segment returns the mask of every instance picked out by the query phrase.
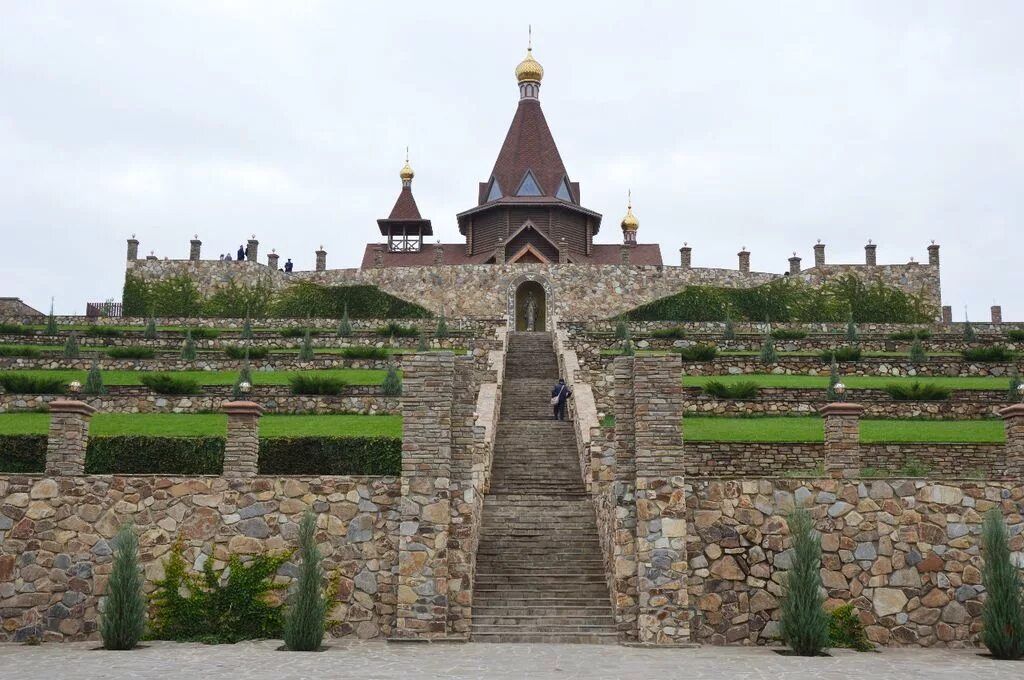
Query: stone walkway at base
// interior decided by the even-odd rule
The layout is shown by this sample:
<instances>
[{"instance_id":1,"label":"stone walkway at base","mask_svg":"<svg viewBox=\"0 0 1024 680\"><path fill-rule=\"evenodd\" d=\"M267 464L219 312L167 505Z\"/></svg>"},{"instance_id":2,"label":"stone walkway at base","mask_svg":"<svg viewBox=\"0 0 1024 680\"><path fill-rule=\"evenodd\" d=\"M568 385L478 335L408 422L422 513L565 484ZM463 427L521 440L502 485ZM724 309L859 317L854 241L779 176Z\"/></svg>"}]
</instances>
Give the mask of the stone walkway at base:
<instances>
[{"instance_id":1,"label":"stone walkway at base","mask_svg":"<svg viewBox=\"0 0 1024 680\"><path fill-rule=\"evenodd\" d=\"M457 643L430 644L335 641L322 653L291 653L278 651L279 640L217 646L155 642L132 652L97 651L97 643L50 643L39 646L0 644L0 677L22 680L69 678L76 680L108 679L197 678L204 680L248 679L273 680L336 678L423 680L432 678L505 680L513 678L575 680L658 678L759 678L809 680L814 678L871 680L925 678L962 680L966 677L1019 678L1024 671L1024 662L996 662L970 650L887 649L881 653L860 654L840 649L830 658L784 657L767 648L707 647L688 649L646 649L614 646Z\"/></svg>"}]
</instances>

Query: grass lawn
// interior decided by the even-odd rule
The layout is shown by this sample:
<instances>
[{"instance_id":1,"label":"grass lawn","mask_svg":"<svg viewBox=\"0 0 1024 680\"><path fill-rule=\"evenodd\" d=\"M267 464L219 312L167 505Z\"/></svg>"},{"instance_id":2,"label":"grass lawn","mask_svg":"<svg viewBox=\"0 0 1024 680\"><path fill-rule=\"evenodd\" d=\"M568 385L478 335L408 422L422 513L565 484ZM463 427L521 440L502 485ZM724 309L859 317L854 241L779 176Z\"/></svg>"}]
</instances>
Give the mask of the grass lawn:
<instances>
[{"instance_id":1,"label":"grass lawn","mask_svg":"<svg viewBox=\"0 0 1024 680\"><path fill-rule=\"evenodd\" d=\"M20 349L30 348L43 352L62 352L64 344L16 344L0 343L0 346L16 347ZM339 355L345 352L346 347L313 347L315 354ZM95 353L104 353L112 347L100 346L80 346L80 353L84 354ZM271 348L270 355L296 355L299 348ZM388 354L411 354L417 352L415 348L399 348L384 348ZM221 349L215 349L197 348L198 354L206 358L224 351ZM450 351L456 355L466 355L468 350L464 348L453 348L445 351ZM179 352L177 348L154 348L158 352Z\"/></svg>"},{"instance_id":2,"label":"grass lawn","mask_svg":"<svg viewBox=\"0 0 1024 680\"><path fill-rule=\"evenodd\" d=\"M881 389L890 384L907 384L916 381L926 384L934 384L951 389L998 390L1008 390L1009 378L979 377L897 377L875 376L841 376L842 381L847 387L855 389ZM828 376L756 374L683 377L683 385L689 387L701 387L710 381L718 381L727 384L747 381L754 382L763 387L796 388L815 388L826 389L828 385Z\"/></svg>"},{"instance_id":3,"label":"grass lawn","mask_svg":"<svg viewBox=\"0 0 1024 680\"><path fill-rule=\"evenodd\" d=\"M253 383L257 385L287 385L291 377L300 373L340 379L351 385L376 385L382 383L386 375L386 371L381 369L325 369L304 371L252 371ZM202 385L233 385L238 375L238 371L170 371L174 376L195 379ZM11 374L28 375L44 378L58 378L65 382L76 380L84 383L87 371L67 370L26 369L6 372ZM106 370L102 372L104 385L141 385L141 378L148 371Z\"/></svg>"},{"instance_id":4,"label":"grass lawn","mask_svg":"<svg viewBox=\"0 0 1024 680\"><path fill-rule=\"evenodd\" d=\"M760 417L744 418L688 417L684 418L684 440L697 441L823 442L823 418L816 417ZM924 421L902 420L862 420L860 424L861 441L865 443L886 442L945 442L968 443L1005 443L1004 427L1002 421Z\"/></svg>"},{"instance_id":5,"label":"grass lawn","mask_svg":"<svg viewBox=\"0 0 1024 680\"><path fill-rule=\"evenodd\" d=\"M260 436L266 437L311 436L378 436L401 437L401 416L327 415L266 415L260 419ZM173 436L224 436L226 432L226 414L107 414L99 413L91 420L90 434L95 436L128 435ZM46 434L49 422L49 413L16 413L12 414L0 414L0 434Z\"/></svg>"}]
</instances>

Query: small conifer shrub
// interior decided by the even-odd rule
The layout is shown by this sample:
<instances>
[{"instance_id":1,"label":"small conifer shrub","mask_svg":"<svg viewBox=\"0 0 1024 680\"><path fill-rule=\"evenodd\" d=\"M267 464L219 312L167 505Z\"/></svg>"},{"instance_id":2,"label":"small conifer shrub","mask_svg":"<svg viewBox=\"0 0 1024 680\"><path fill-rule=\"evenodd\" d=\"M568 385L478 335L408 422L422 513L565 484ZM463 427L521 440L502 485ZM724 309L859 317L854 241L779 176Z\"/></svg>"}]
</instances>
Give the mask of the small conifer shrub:
<instances>
[{"instance_id":1,"label":"small conifer shrub","mask_svg":"<svg viewBox=\"0 0 1024 680\"><path fill-rule=\"evenodd\" d=\"M1021 581L1017 567L1013 564L1005 521L999 509L994 507L985 514L982 530L982 549L983 559L982 578L987 594L982 610L982 641L996 659L1017 659L1024 655L1024 600L1021 589Z\"/></svg>"},{"instance_id":2,"label":"small conifer shrub","mask_svg":"<svg viewBox=\"0 0 1024 680\"><path fill-rule=\"evenodd\" d=\"M848 648L861 652L871 651L875 648L867 637L865 628L858 614L857 609L853 603L847 603L832 610L829 615L829 647Z\"/></svg>"},{"instance_id":3,"label":"small conifer shrub","mask_svg":"<svg viewBox=\"0 0 1024 680\"><path fill-rule=\"evenodd\" d=\"M839 397L834 388L840 381L840 377L837 363L833 357L830 367L829 385L826 390L827 399L831 402L837 401Z\"/></svg>"},{"instance_id":4,"label":"small conifer shrub","mask_svg":"<svg viewBox=\"0 0 1024 680\"><path fill-rule=\"evenodd\" d=\"M157 337L157 327L155 318L151 316L148 320L144 329L143 334L143 338L149 340L155 340Z\"/></svg>"},{"instance_id":5,"label":"small conifer shrub","mask_svg":"<svg viewBox=\"0 0 1024 680\"><path fill-rule=\"evenodd\" d=\"M311 334L309 329L306 329L298 355L298 359L301 361L312 361L315 356L314 350L312 344Z\"/></svg>"},{"instance_id":6,"label":"small conifer shrub","mask_svg":"<svg viewBox=\"0 0 1024 680\"><path fill-rule=\"evenodd\" d=\"M241 339L245 340L249 340L253 339L254 334L250 317L247 315L244 321L242 329L240 335Z\"/></svg>"},{"instance_id":7,"label":"small conifer shrub","mask_svg":"<svg viewBox=\"0 0 1024 680\"><path fill-rule=\"evenodd\" d=\"M434 337L440 339L447 338L449 335L449 331L446 319L443 312L438 321L435 330Z\"/></svg>"},{"instance_id":8,"label":"small conifer shrub","mask_svg":"<svg viewBox=\"0 0 1024 680\"><path fill-rule=\"evenodd\" d=\"M323 588L324 574L321 554L315 540L316 517L312 511L307 510L300 523L298 552L301 562L296 586L289 599L284 626L284 641L287 648L293 651L316 651L320 647L326 629L328 601Z\"/></svg>"},{"instance_id":9,"label":"small conifer shrub","mask_svg":"<svg viewBox=\"0 0 1024 680\"><path fill-rule=\"evenodd\" d=\"M197 353L197 349L190 330L187 330L185 334L185 338L182 345L181 354L181 358L185 360L192 361L196 359Z\"/></svg>"},{"instance_id":10,"label":"small conifer shrub","mask_svg":"<svg viewBox=\"0 0 1024 680\"><path fill-rule=\"evenodd\" d=\"M927 355L920 339L915 338L911 344L909 354L911 363L921 363L927 361Z\"/></svg>"},{"instance_id":11,"label":"small conifer shrub","mask_svg":"<svg viewBox=\"0 0 1024 680\"><path fill-rule=\"evenodd\" d=\"M821 594L822 582L820 574L821 562L820 537L814 533L813 520L804 509L799 508L788 515L788 524L793 540L792 566L786 573L784 582L780 625L783 639L796 654L803 656L816 656L821 654L829 643L829 618L823 608L823 598Z\"/></svg>"},{"instance_id":12,"label":"small conifer shrub","mask_svg":"<svg viewBox=\"0 0 1024 680\"><path fill-rule=\"evenodd\" d=\"M965 322L963 330L963 337L966 342L975 342L977 339L976 333L973 326L969 320L965 318Z\"/></svg>"},{"instance_id":13,"label":"small conifer shrub","mask_svg":"<svg viewBox=\"0 0 1024 680\"><path fill-rule=\"evenodd\" d=\"M336 337L347 337L351 336L353 331L351 323L349 319L348 311L346 302L343 310L343 314L338 326L336 333Z\"/></svg>"},{"instance_id":14,"label":"small conifer shrub","mask_svg":"<svg viewBox=\"0 0 1024 680\"><path fill-rule=\"evenodd\" d=\"M392 362L388 367L386 376L382 384L382 391L385 396L394 397L402 396L402 379L398 372L397 367Z\"/></svg>"},{"instance_id":15,"label":"small conifer shrub","mask_svg":"<svg viewBox=\"0 0 1024 680\"><path fill-rule=\"evenodd\" d=\"M766 332L763 338L760 353L760 360L762 364L769 365L777 362L778 358L773 339L770 332Z\"/></svg>"},{"instance_id":16,"label":"small conifer shrub","mask_svg":"<svg viewBox=\"0 0 1024 680\"><path fill-rule=\"evenodd\" d=\"M846 337L847 341L852 343L858 341L858 329L853 317L852 310L849 315L846 331Z\"/></svg>"},{"instance_id":17,"label":"small conifer shrub","mask_svg":"<svg viewBox=\"0 0 1024 680\"><path fill-rule=\"evenodd\" d=\"M635 351L633 345L630 339L627 337L622 343L622 356L635 356Z\"/></svg>"},{"instance_id":18,"label":"small conifer shrub","mask_svg":"<svg viewBox=\"0 0 1024 680\"><path fill-rule=\"evenodd\" d=\"M615 329L615 338L618 340L625 340L629 338L629 328L624 316L619 316L617 319Z\"/></svg>"},{"instance_id":19,"label":"small conifer shrub","mask_svg":"<svg viewBox=\"0 0 1024 680\"><path fill-rule=\"evenodd\" d=\"M59 331L54 311L53 301L51 299L51 306L46 325L45 334L49 336L57 336Z\"/></svg>"},{"instance_id":20,"label":"small conifer shrub","mask_svg":"<svg viewBox=\"0 0 1024 680\"><path fill-rule=\"evenodd\" d=\"M430 348L426 339L425 331L421 330L418 337L418 341L416 349L417 352L428 352Z\"/></svg>"},{"instance_id":21,"label":"small conifer shrub","mask_svg":"<svg viewBox=\"0 0 1024 680\"><path fill-rule=\"evenodd\" d=\"M80 353L80 347L77 334L74 330L68 335L63 348L63 356L66 358L78 358Z\"/></svg>"},{"instance_id":22,"label":"small conifer shrub","mask_svg":"<svg viewBox=\"0 0 1024 680\"><path fill-rule=\"evenodd\" d=\"M147 608L146 598L143 589L143 577L138 552L138 541L132 524L122 524L114 542L113 566L107 586L108 594L100 620L100 631L104 648L110 650L129 650L134 648L142 638L145 631Z\"/></svg>"},{"instance_id":23,"label":"small conifer shrub","mask_svg":"<svg viewBox=\"0 0 1024 680\"><path fill-rule=\"evenodd\" d=\"M97 360L94 359L87 374L85 382L83 386L83 391L85 394L98 395L106 393L106 389L104 385L102 375Z\"/></svg>"},{"instance_id":24,"label":"small conifer shrub","mask_svg":"<svg viewBox=\"0 0 1024 680\"><path fill-rule=\"evenodd\" d=\"M725 322L724 323L723 338L729 340L735 339L736 335L734 324L730 316L726 316Z\"/></svg>"}]
</instances>

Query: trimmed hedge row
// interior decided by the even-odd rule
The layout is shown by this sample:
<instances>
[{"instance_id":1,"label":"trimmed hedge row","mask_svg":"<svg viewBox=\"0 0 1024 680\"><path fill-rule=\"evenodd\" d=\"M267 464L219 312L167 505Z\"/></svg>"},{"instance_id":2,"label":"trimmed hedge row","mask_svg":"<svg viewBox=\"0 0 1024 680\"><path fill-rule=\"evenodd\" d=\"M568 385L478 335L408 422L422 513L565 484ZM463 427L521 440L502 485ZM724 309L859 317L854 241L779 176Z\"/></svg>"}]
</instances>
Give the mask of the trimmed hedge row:
<instances>
[{"instance_id":1,"label":"trimmed hedge row","mask_svg":"<svg viewBox=\"0 0 1024 680\"><path fill-rule=\"evenodd\" d=\"M298 475L399 475L401 471L401 439L386 437L297 437L260 439L259 474ZM190 438L135 436L90 437L86 454L85 469L86 474L129 474L222 475L225 440L220 437L202 437ZM41 473L45 470L46 435L0 435L0 473Z\"/></svg>"}]
</instances>

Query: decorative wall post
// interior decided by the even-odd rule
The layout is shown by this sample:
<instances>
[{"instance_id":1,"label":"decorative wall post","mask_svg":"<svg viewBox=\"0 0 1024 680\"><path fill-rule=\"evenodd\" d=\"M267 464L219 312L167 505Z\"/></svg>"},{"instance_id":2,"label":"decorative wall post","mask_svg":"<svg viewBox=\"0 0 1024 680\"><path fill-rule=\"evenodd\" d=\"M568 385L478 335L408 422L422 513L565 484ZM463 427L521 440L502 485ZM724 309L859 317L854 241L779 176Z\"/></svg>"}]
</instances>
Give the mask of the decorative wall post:
<instances>
[{"instance_id":1,"label":"decorative wall post","mask_svg":"<svg viewBox=\"0 0 1024 680\"><path fill-rule=\"evenodd\" d=\"M253 234L252 236L247 242L247 247L245 252L247 260L251 262L258 262L258 252L259 242Z\"/></svg>"},{"instance_id":2,"label":"decorative wall post","mask_svg":"<svg viewBox=\"0 0 1024 680\"><path fill-rule=\"evenodd\" d=\"M861 463L859 429L859 420L864 410L863 406L854 403L836 402L825 405L820 412L824 419L824 447L825 455L824 466L826 474L834 478L854 478L860 475Z\"/></svg>"},{"instance_id":3,"label":"decorative wall post","mask_svg":"<svg viewBox=\"0 0 1024 680\"><path fill-rule=\"evenodd\" d=\"M435 245L433 255L433 265L438 266L442 265L444 260L444 250L442 245L439 243Z\"/></svg>"},{"instance_id":4,"label":"decorative wall post","mask_svg":"<svg viewBox=\"0 0 1024 680\"><path fill-rule=\"evenodd\" d=\"M127 240L127 261L134 261L138 259L139 242L133 233L132 237Z\"/></svg>"},{"instance_id":5,"label":"decorative wall post","mask_svg":"<svg viewBox=\"0 0 1024 680\"><path fill-rule=\"evenodd\" d=\"M498 240L498 244L494 254L495 259L495 263L501 265L505 264L505 247L504 238L499 236Z\"/></svg>"},{"instance_id":6,"label":"decorative wall post","mask_svg":"<svg viewBox=\"0 0 1024 680\"><path fill-rule=\"evenodd\" d=\"M928 247L928 255L929 265L936 266L936 267L940 266L940 258L939 254L940 246L932 242Z\"/></svg>"},{"instance_id":7,"label":"decorative wall post","mask_svg":"<svg viewBox=\"0 0 1024 680\"><path fill-rule=\"evenodd\" d=\"M259 440L259 422L263 409L259 404L251 401L231 401L224 403L222 408L228 417L223 470L223 477L251 477L256 475L258 470Z\"/></svg>"},{"instance_id":8,"label":"decorative wall post","mask_svg":"<svg viewBox=\"0 0 1024 680\"><path fill-rule=\"evenodd\" d=\"M1006 435L1006 476L1020 479L1024 474L1024 403L1012 405L1001 410L998 415L1003 419Z\"/></svg>"},{"instance_id":9,"label":"decorative wall post","mask_svg":"<svg viewBox=\"0 0 1024 680\"><path fill-rule=\"evenodd\" d=\"M201 248L202 242L196 234L190 242L190 246L189 261L199 261L201 258Z\"/></svg>"},{"instance_id":10,"label":"decorative wall post","mask_svg":"<svg viewBox=\"0 0 1024 680\"><path fill-rule=\"evenodd\" d=\"M384 263L385 246L381 245L374 248L373 251L373 267L382 267Z\"/></svg>"},{"instance_id":11,"label":"decorative wall post","mask_svg":"<svg viewBox=\"0 0 1024 680\"><path fill-rule=\"evenodd\" d=\"M994 324L998 324L1002 323L1002 319L1001 306L997 305L993 305L991 308L991 322Z\"/></svg>"},{"instance_id":12,"label":"decorative wall post","mask_svg":"<svg viewBox=\"0 0 1024 680\"><path fill-rule=\"evenodd\" d=\"M454 395L455 358L451 352L415 354L405 367L401 403L403 422L400 531L398 549L398 582L396 616L393 638L397 640L428 640L446 638L448 613L448 585L449 571L447 554L451 516L450 488L452 461L452 411Z\"/></svg>"},{"instance_id":13,"label":"decorative wall post","mask_svg":"<svg viewBox=\"0 0 1024 680\"><path fill-rule=\"evenodd\" d=\"M796 255L795 251L792 257L789 258L789 271L790 275L799 275L801 271L801 263L802 259Z\"/></svg>"},{"instance_id":14,"label":"decorative wall post","mask_svg":"<svg viewBox=\"0 0 1024 680\"><path fill-rule=\"evenodd\" d=\"M620 245L620 256L621 264L626 265L630 265L631 262L630 257L630 246L626 245Z\"/></svg>"},{"instance_id":15,"label":"decorative wall post","mask_svg":"<svg viewBox=\"0 0 1024 680\"><path fill-rule=\"evenodd\" d=\"M872 243L869 239L868 243L865 247L865 264L868 266L877 266L877 245Z\"/></svg>"},{"instance_id":16,"label":"decorative wall post","mask_svg":"<svg viewBox=\"0 0 1024 680\"><path fill-rule=\"evenodd\" d=\"M948 324L952 324L952 310L950 305L946 305L941 307L941 313L942 323Z\"/></svg>"},{"instance_id":17,"label":"decorative wall post","mask_svg":"<svg viewBox=\"0 0 1024 680\"><path fill-rule=\"evenodd\" d=\"M738 254L738 264L740 273L750 273L750 252L745 249L745 246Z\"/></svg>"},{"instance_id":18,"label":"decorative wall post","mask_svg":"<svg viewBox=\"0 0 1024 680\"><path fill-rule=\"evenodd\" d=\"M96 409L80 400L55 400L49 404L51 415L47 443L45 470L47 475L54 476L84 475L85 456L88 440L89 423Z\"/></svg>"},{"instance_id":19,"label":"decorative wall post","mask_svg":"<svg viewBox=\"0 0 1024 680\"><path fill-rule=\"evenodd\" d=\"M277 271L279 268L279 255L273 250L267 255L267 266L273 271Z\"/></svg>"},{"instance_id":20,"label":"decorative wall post","mask_svg":"<svg viewBox=\"0 0 1024 680\"><path fill-rule=\"evenodd\" d=\"M821 267L825 265L825 244L821 243L820 240L813 246L815 267Z\"/></svg>"},{"instance_id":21,"label":"decorative wall post","mask_svg":"<svg viewBox=\"0 0 1024 680\"><path fill-rule=\"evenodd\" d=\"M687 270L691 269L692 263L692 247L690 247L684 243L684 246L680 248L680 265L682 269Z\"/></svg>"},{"instance_id":22,"label":"decorative wall post","mask_svg":"<svg viewBox=\"0 0 1024 680\"><path fill-rule=\"evenodd\" d=\"M326 258L327 252L324 250L322 244L319 249L315 252L316 260L315 271L326 271Z\"/></svg>"}]
</instances>

